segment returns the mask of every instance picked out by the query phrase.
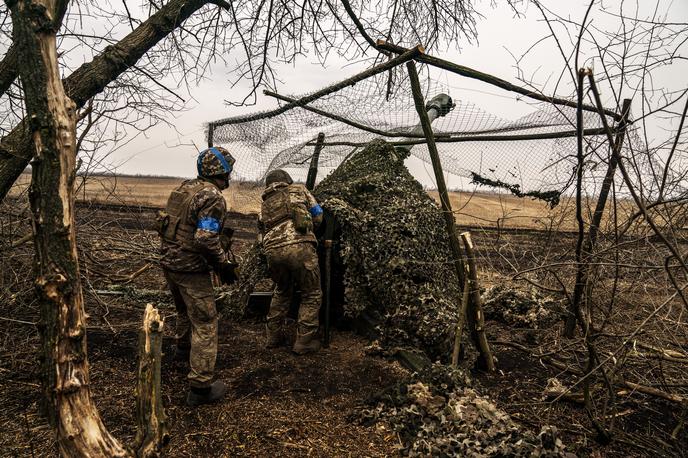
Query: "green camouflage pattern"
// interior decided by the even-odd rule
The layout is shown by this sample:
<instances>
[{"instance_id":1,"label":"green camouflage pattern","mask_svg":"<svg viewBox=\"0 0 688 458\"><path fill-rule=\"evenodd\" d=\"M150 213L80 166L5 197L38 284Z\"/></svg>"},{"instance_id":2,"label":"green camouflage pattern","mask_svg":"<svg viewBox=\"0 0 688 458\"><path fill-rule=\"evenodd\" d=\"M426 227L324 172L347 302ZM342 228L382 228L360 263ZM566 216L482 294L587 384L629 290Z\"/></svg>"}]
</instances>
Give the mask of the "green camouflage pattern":
<instances>
[{"instance_id":1,"label":"green camouflage pattern","mask_svg":"<svg viewBox=\"0 0 688 458\"><path fill-rule=\"evenodd\" d=\"M194 234L194 250L190 250L168 241L162 240L161 245L161 258L160 262L163 268L171 271L182 272L207 272L212 268L227 262L227 255L222 246L219 233L203 230L196 230ZM195 227L199 219L206 217L214 218L222 224L226 213L226 202L220 190L215 186L208 186L195 193L189 205L188 218L187 223ZM177 189L181 191L186 187L193 187L201 180L197 178L183 182Z\"/></svg>"},{"instance_id":2,"label":"green camouflage pattern","mask_svg":"<svg viewBox=\"0 0 688 458\"><path fill-rule=\"evenodd\" d=\"M204 177L210 177L219 175L223 175L227 173L220 161L212 152L206 150L202 152L200 175ZM215 147L224 157L230 167L232 167L235 162L234 158L224 147Z\"/></svg>"},{"instance_id":3,"label":"green camouflage pattern","mask_svg":"<svg viewBox=\"0 0 688 458\"><path fill-rule=\"evenodd\" d=\"M289 174L285 171L281 169L271 170L266 176L265 179L265 183L266 187L272 184L280 182L288 184L292 184L293 180Z\"/></svg>"},{"instance_id":4,"label":"green camouflage pattern","mask_svg":"<svg viewBox=\"0 0 688 458\"><path fill-rule=\"evenodd\" d=\"M191 387L208 387L213 379L217 353L218 335L218 316L216 308L211 277L209 273L183 273L163 270L174 301L177 312L177 318L175 330L178 349L190 349L190 356L189 360L190 370L187 377Z\"/></svg>"},{"instance_id":5,"label":"green camouflage pattern","mask_svg":"<svg viewBox=\"0 0 688 458\"><path fill-rule=\"evenodd\" d=\"M292 301L294 288L301 292L301 301L298 316L298 333L305 334L317 330L319 325L319 312L322 298L318 260L315 244L307 243L298 243L271 249L265 250L270 276L275 283L275 288L267 319L269 329L274 331L281 328Z\"/></svg>"},{"instance_id":6,"label":"green camouflage pattern","mask_svg":"<svg viewBox=\"0 0 688 458\"><path fill-rule=\"evenodd\" d=\"M460 457L483 458L494 457L549 458L576 458L575 454L567 451L555 427L545 425L537 436L514 420L488 397L481 395L478 387L472 387L471 379L465 370L436 363L423 370L398 381L395 385L371 397L355 410L351 417L354 422L367 426L381 422L395 432L400 444L398 452L400 456L417 457Z\"/></svg>"},{"instance_id":7,"label":"green camouflage pattern","mask_svg":"<svg viewBox=\"0 0 688 458\"><path fill-rule=\"evenodd\" d=\"M303 233L296 230L293 219L290 218L278 224L266 232L263 237L263 245L266 250L283 247L290 245L302 243L308 243L317 244L317 239L311 230ZM300 206L307 211L317 204L316 200L310 192L301 184L293 184L289 185L283 182L279 182L268 185L263 193L263 201L267 195L282 187L288 187L289 196L292 207ZM317 217L313 218L313 224L316 228L322 220L322 214Z\"/></svg>"}]
</instances>

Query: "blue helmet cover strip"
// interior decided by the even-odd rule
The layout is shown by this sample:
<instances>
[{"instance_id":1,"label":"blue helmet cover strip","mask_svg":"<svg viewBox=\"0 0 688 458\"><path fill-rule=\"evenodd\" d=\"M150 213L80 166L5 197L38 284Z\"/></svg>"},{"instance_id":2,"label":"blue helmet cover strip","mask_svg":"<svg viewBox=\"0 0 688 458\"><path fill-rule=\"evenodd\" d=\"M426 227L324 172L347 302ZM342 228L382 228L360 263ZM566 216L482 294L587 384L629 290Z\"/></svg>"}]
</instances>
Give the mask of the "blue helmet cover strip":
<instances>
[{"instance_id":1,"label":"blue helmet cover strip","mask_svg":"<svg viewBox=\"0 0 688 458\"><path fill-rule=\"evenodd\" d=\"M231 173L232 167L228 163L222 154L218 149L214 147L210 147L199 154L197 161L197 169L198 175L201 175L202 167L202 160L204 153L209 152L213 153L220 162L222 166L226 173Z\"/></svg>"}]
</instances>

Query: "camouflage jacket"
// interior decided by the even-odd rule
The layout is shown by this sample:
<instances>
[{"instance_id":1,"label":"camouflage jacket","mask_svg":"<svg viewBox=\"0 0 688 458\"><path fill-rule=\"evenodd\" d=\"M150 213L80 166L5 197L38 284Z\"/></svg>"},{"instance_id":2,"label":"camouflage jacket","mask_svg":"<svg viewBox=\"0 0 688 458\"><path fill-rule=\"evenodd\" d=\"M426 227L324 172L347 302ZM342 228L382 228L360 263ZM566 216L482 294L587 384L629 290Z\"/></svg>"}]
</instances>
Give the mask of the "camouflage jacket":
<instances>
[{"instance_id":1,"label":"camouflage jacket","mask_svg":"<svg viewBox=\"0 0 688 458\"><path fill-rule=\"evenodd\" d=\"M168 270L179 272L205 272L227 261L227 255L220 242L220 235L226 211L226 202L220 190L215 186L207 186L199 191L192 197L189 206L187 223L195 228L193 244L193 250L164 240L161 241L161 265ZM181 192L186 187L192 187L199 183L200 178L185 181L176 189Z\"/></svg>"},{"instance_id":2,"label":"camouflage jacket","mask_svg":"<svg viewBox=\"0 0 688 458\"><path fill-rule=\"evenodd\" d=\"M272 249L298 243L310 243L317 244L317 240L312 231L301 233L296 230L293 219L290 218L283 221L272 228L270 228L263 234L263 245L264 249ZM314 197L303 185L299 184L273 183L267 187L263 193L263 200L265 200L266 196L278 188L288 187L289 198L291 205L302 205L310 213L314 226L317 227L322 220L322 210Z\"/></svg>"}]
</instances>

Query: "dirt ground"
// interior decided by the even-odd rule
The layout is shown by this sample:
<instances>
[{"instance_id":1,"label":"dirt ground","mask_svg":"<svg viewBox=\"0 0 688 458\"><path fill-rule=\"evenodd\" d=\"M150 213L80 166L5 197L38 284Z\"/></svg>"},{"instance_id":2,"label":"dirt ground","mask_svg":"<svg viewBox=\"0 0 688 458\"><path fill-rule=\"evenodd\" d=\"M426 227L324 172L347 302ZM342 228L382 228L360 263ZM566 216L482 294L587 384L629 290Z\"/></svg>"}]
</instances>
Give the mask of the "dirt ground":
<instances>
[{"instance_id":1,"label":"dirt ground","mask_svg":"<svg viewBox=\"0 0 688 458\"><path fill-rule=\"evenodd\" d=\"M263 324L253 321L222 321L217 369L218 377L229 383L228 399L219 404L190 410L184 403L186 389L185 368L172 361L172 330L175 314L154 257L158 237L150 230L155 208L93 205L78 208L84 282L89 320L88 342L93 394L106 426L120 441L131 442L135 433L134 406L137 331L145 302L156 302L166 320L166 338L163 345L163 396L169 419L170 442L165 456L395 456L399 437L384 425L361 427L348 420L354 406L409 373L396 362L366 354L367 340L348 331L336 331L331 347L314 356L297 357L284 348L272 352L262 349ZM499 361L497 374L472 373L480 391L493 399L523 427L537 433L546 423L557 426L568 449L582 456L687 456L688 434L684 426L686 407L634 392L621 393L610 416L615 422L615 442L605 447L594 442L594 431L580 403L546 400L542 394L552 376L571 383L576 377L543 362L542 354L561 347L561 321L542 329L487 321L488 335ZM56 456L53 434L39 413L37 314L30 285L9 295L0 322L0 429L0 456ZM511 281L504 274L514 262L525 268L533 258L532 253L546 251L554 261L569 258L572 235L525 230L499 231L472 228L485 284ZM236 250L241 253L255 237L255 215L235 213ZM609 333L621 335L628 332L628 316L644 317L641 312L653 293L650 288L626 305L634 313L622 316ZM30 275L31 245L28 241L6 265L18 277ZM637 373L670 373L684 367L656 361L636 367ZM573 368L579 355L574 352L566 355Z\"/></svg>"},{"instance_id":2,"label":"dirt ground","mask_svg":"<svg viewBox=\"0 0 688 458\"><path fill-rule=\"evenodd\" d=\"M171 338L164 341L163 392L170 435L167 456L212 457L221 456L386 456L393 453L396 436L383 429L357 427L347 422L347 414L359 400L404 374L398 364L364 356L363 349L366 343L360 338L349 334L337 334L329 348L314 356L299 358L285 348L269 351L262 349L263 329L259 323L238 325L224 322L221 328L216 375L230 385L227 398L220 404L191 409L185 405L186 385L186 365L172 361L173 350ZM136 370L136 332L127 329L113 335L110 331L93 330L88 333L91 380L95 399L105 423L114 435L125 442L130 442L135 434L134 393ZM4 410L2 416L3 438L0 442L0 456L55 456L51 433L38 414L35 374L14 374L20 376L11 380L4 377L3 386L14 385L21 388L3 395Z\"/></svg>"}]
</instances>

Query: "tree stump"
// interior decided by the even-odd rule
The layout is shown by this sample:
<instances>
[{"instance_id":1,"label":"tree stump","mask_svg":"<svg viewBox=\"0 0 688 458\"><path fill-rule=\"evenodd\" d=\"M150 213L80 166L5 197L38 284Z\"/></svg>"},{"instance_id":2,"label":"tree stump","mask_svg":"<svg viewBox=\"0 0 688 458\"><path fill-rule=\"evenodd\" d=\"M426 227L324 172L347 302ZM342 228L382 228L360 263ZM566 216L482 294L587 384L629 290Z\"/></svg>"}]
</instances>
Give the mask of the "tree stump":
<instances>
[{"instance_id":1,"label":"tree stump","mask_svg":"<svg viewBox=\"0 0 688 458\"><path fill-rule=\"evenodd\" d=\"M135 441L135 449L137 457L156 457L160 455L160 451L169 441L166 418L161 395L161 368L163 328L163 320L154 306L148 303L145 310L139 337L139 357L138 378L136 402L137 434Z\"/></svg>"}]
</instances>

